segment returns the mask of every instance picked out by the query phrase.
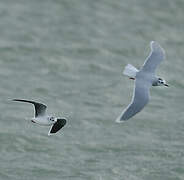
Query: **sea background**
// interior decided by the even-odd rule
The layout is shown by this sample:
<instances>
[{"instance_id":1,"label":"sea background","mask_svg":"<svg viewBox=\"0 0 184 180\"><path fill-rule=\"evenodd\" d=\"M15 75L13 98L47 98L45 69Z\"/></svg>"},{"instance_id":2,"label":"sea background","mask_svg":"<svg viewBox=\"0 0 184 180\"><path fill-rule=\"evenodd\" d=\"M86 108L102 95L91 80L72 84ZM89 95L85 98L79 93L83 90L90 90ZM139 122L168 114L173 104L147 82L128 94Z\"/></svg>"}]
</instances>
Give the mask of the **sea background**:
<instances>
[{"instance_id":1,"label":"sea background","mask_svg":"<svg viewBox=\"0 0 184 180\"><path fill-rule=\"evenodd\" d=\"M178 0L87 0L0 0L0 7L0 151L0 180L149 180L184 180L184 175L184 70L184 0ZM157 70L158 76L166 79L170 87L152 87L151 92L151 100L144 110L125 123L118 124L114 121L131 100L134 82L121 74L125 66L129 63L140 68L150 51L149 43L153 40L159 42L166 52L166 59ZM48 113L58 116L65 116L68 120L66 126L54 136L48 137L47 135L49 128L36 125L27 120L27 117L33 117L33 105L10 101L14 98L20 98L38 101L48 105Z\"/></svg>"}]
</instances>

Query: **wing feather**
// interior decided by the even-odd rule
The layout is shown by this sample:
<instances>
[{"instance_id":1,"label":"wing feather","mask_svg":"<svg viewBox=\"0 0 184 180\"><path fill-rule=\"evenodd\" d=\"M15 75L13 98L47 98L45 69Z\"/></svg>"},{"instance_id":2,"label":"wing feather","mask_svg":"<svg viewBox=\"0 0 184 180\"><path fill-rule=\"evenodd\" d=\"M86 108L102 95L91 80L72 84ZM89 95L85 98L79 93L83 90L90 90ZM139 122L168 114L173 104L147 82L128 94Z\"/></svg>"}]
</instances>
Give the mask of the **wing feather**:
<instances>
[{"instance_id":1,"label":"wing feather","mask_svg":"<svg viewBox=\"0 0 184 180\"><path fill-rule=\"evenodd\" d=\"M121 122L125 121L129 119L142 110L145 106L148 103L150 94L149 92L151 85L151 83L149 82L145 82L141 79L137 79L135 83L134 91L131 103L128 106L121 114L117 119L116 122Z\"/></svg>"},{"instance_id":2,"label":"wing feather","mask_svg":"<svg viewBox=\"0 0 184 180\"><path fill-rule=\"evenodd\" d=\"M151 51L149 55L143 65L140 71L145 71L151 73L155 73L156 69L161 62L165 59L165 52L163 48L156 42L155 41L151 41L150 43Z\"/></svg>"},{"instance_id":3,"label":"wing feather","mask_svg":"<svg viewBox=\"0 0 184 180\"><path fill-rule=\"evenodd\" d=\"M56 133L57 132L63 127L64 127L67 121L65 120L67 119L62 118L64 119L57 119L57 120L51 127L48 133L49 136Z\"/></svg>"},{"instance_id":4,"label":"wing feather","mask_svg":"<svg viewBox=\"0 0 184 180\"><path fill-rule=\"evenodd\" d=\"M46 115L45 114L47 106L43 104L33 101L26 100L22 99L13 99L13 101L25 102L33 104L35 108L35 117Z\"/></svg>"}]
</instances>

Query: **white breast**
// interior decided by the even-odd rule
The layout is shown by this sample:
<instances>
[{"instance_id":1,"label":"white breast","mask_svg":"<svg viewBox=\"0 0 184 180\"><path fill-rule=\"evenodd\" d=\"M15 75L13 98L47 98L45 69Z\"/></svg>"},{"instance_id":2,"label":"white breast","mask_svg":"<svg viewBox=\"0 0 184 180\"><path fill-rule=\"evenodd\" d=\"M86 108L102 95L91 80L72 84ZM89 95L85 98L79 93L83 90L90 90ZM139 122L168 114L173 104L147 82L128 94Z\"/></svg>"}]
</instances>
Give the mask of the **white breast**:
<instances>
[{"instance_id":1,"label":"white breast","mask_svg":"<svg viewBox=\"0 0 184 180\"><path fill-rule=\"evenodd\" d=\"M42 125L49 126L53 124L52 120L51 122L47 117L38 117L31 119L36 123Z\"/></svg>"}]
</instances>

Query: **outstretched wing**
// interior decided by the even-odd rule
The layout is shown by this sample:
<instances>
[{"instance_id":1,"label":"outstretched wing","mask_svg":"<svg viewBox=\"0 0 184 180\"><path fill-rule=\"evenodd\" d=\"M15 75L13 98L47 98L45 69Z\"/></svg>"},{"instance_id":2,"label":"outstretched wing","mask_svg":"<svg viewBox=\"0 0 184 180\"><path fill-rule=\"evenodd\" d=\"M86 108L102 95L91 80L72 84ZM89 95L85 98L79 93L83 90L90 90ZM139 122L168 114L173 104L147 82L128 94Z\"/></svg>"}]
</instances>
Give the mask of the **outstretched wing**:
<instances>
[{"instance_id":1,"label":"outstretched wing","mask_svg":"<svg viewBox=\"0 0 184 180\"><path fill-rule=\"evenodd\" d=\"M25 102L33 104L35 108L35 117L46 115L45 114L47 106L43 104L36 102L27 100L19 99L13 99L13 101Z\"/></svg>"},{"instance_id":2,"label":"outstretched wing","mask_svg":"<svg viewBox=\"0 0 184 180\"><path fill-rule=\"evenodd\" d=\"M136 79L134 90L134 91L131 103L128 106L116 120L116 122L122 122L127 120L134 116L134 115L142 110L148 102L149 100L149 90L151 86L151 82L145 82L141 79Z\"/></svg>"},{"instance_id":3,"label":"outstretched wing","mask_svg":"<svg viewBox=\"0 0 184 180\"><path fill-rule=\"evenodd\" d=\"M48 133L48 135L50 135L54 134L59 131L62 127L64 127L66 123L66 119L57 119L56 123L53 124L50 129Z\"/></svg>"},{"instance_id":4,"label":"outstretched wing","mask_svg":"<svg viewBox=\"0 0 184 180\"><path fill-rule=\"evenodd\" d=\"M151 51L149 55L143 65L140 71L143 71L151 73L155 73L157 67L161 62L162 61L165 59L165 52L163 48L156 42L155 41L151 41L150 43Z\"/></svg>"}]
</instances>

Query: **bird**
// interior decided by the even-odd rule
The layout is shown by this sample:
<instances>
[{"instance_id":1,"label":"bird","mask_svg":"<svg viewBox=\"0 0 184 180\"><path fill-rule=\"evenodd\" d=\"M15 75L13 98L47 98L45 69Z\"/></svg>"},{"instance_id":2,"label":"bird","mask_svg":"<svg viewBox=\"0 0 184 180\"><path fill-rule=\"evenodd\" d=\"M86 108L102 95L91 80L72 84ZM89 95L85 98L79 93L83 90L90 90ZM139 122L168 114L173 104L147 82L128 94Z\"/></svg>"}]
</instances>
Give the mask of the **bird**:
<instances>
[{"instance_id":1,"label":"bird","mask_svg":"<svg viewBox=\"0 0 184 180\"><path fill-rule=\"evenodd\" d=\"M130 64L126 65L123 74L129 77L130 79L135 80L133 94L131 102L120 115L116 120L116 122L121 123L119 122L124 122L131 118L139 112L148 104L150 97L150 88L153 86L164 86L168 87L169 86L164 79L156 76L156 69L165 58L165 53L164 49L160 46L158 42L154 41L151 41L150 44L151 51L149 55L146 59L143 65L139 70L132 65Z\"/></svg>"},{"instance_id":2,"label":"bird","mask_svg":"<svg viewBox=\"0 0 184 180\"><path fill-rule=\"evenodd\" d=\"M48 136L52 135L56 133L63 127L64 127L67 121L66 118L55 118L57 117L47 115L46 112L47 106L44 104L38 102L22 99L13 99L13 101L17 101L21 102L30 103L34 105L35 114L33 118L30 119L32 122L37 124L46 126L50 126L50 129L48 133Z\"/></svg>"}]
</instances>

